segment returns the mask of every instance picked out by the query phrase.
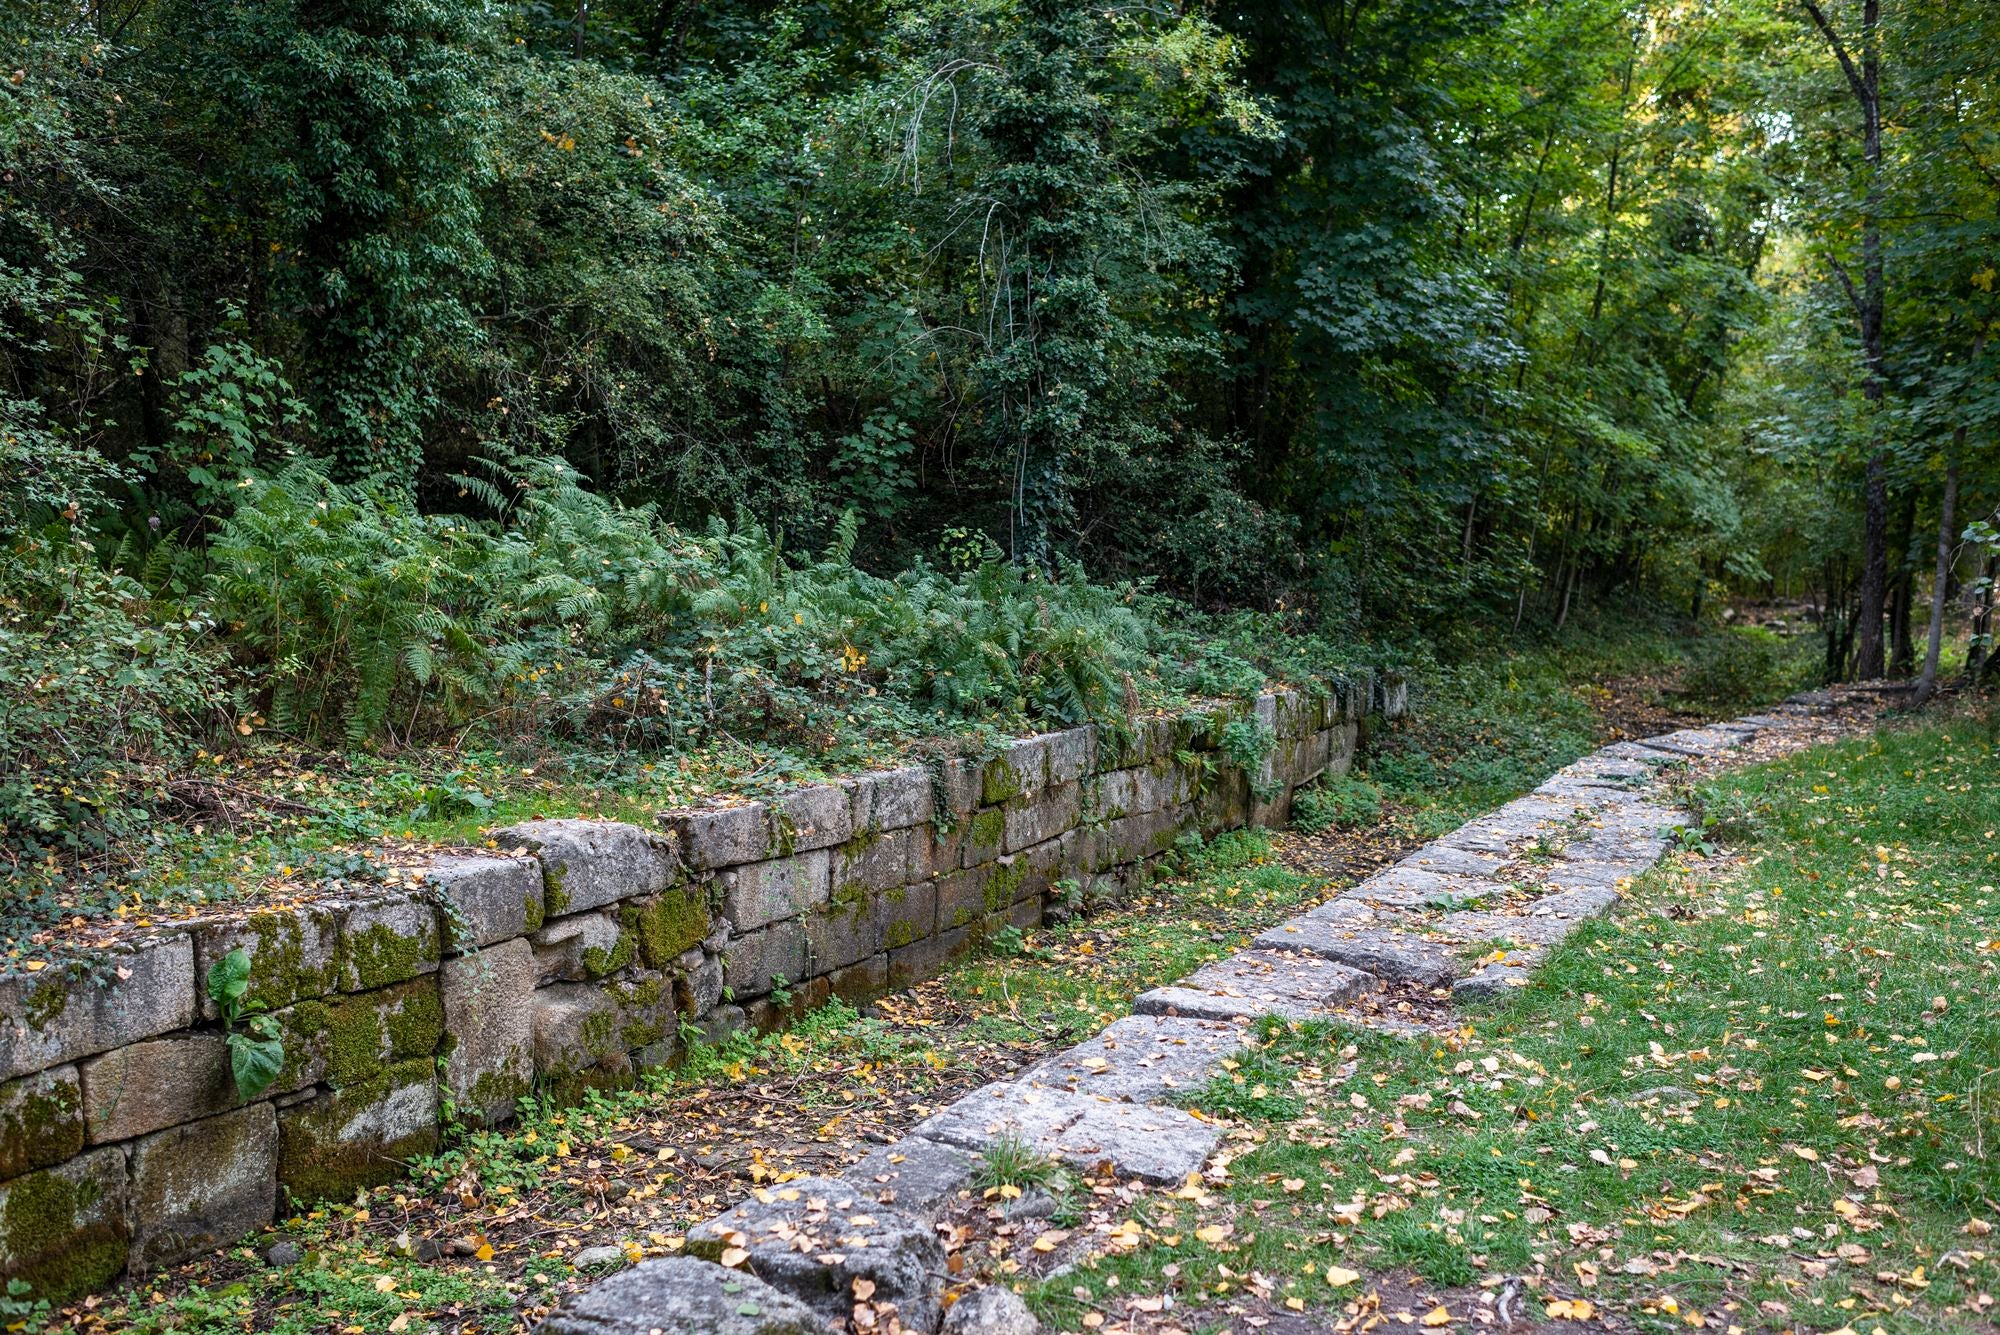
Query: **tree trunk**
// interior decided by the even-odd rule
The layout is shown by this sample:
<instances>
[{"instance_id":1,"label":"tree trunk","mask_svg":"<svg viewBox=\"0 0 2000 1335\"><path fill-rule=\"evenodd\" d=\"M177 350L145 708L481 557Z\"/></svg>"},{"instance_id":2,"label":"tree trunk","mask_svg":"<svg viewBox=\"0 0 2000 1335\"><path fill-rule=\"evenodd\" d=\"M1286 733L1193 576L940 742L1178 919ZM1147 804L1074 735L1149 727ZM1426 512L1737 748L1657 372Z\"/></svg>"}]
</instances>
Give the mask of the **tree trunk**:
<instances>
[{"instance_id":1,"label":"tree trunk","mask_svg":"<svg viewBox=\"0 0 2000 1335\"><path fill-rule=\"evenodd\" d=\"M1886 450L1881 434L1880 409L1885 393L1885 286L1881 234L1883 193L1879 39L1881 0L1864 0L1860 60L1856 63L1816 0L1800 0L1837 59L1862 115L1863 143L1868 182L1861 223L1862 279L1858 292L1842 270L1838 270L1855 308L1865 363L1864 397L1870 406L1872 438L1864 479L1864 547L1854 671L1861 678L1881 677L1884 671L1883 621L1888 589Z\"/></svg>"},{"instance_id":2,"label":"tree trunk","mask_svg":"<svg viewBox=\"0 0 2000 1335\"><path fill-rule=\"evenodd\" d=\"M1912 630L1915 570L1911 550L1914 534L1917 500L1915 490L1909 490L1898 508L1889 548L1895 555L1889 614L1890 643L1888 673L1898 680L1909 678L1915 672L1915 654Z\"/></svg>"},{"instance_id":3,"label":"tree trunk","mask_svg":"<svg viewBox=\"0 0 2000 1335\"><path fill-rule=\"evenodd\" d=\"M1923 668L1915 692L1915 703L1920 705L1926 702L1936 690L1942 640L1944 612L1949 584L1954 546L1954 515L1959 479L1958 451L1963 445L1966 433L1962 424L1954 433L1954 452L1948 464L1940 505L1940 515L1926 651Z\"/></svg>"}]
</instances>

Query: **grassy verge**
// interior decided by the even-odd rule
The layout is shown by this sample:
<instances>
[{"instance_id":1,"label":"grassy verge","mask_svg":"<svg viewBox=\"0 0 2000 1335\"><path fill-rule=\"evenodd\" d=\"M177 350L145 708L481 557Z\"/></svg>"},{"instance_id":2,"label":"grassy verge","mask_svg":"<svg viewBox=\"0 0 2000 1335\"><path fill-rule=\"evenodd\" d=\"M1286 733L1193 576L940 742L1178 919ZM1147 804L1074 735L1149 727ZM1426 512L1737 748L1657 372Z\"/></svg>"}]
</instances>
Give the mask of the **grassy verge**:
<instances>
[{"instance_id":1,"label":"grassy verge","mask_svg":"<svg viewBox=\"0 0 2000 1335\"><path fill-rule=\"evenodd\" d=\"M2000 1027L1991 1000L2000 967L2000 791L1994 722L1959 719L1818 750L1713 781L1697 797L1731 813L1744 842L1731 858L1672 864L1645 879L1620 917L1580 931L1506 1007L1448 1037L1409 1041L1274 1025L1264 1046L1202 1096L1201 1107L1239 1119L1235 1157L1218 1181L1134 1206L1145 1244L1097 1256L1034 1292L1036 1305L1060 1329L1089 1328L1169 1304L1187 1330L1221 1329L1235 1313L1314 1308L1345 1319L1398 1308L1441 1329L1493 1318L1511 1277L1525 1277L1521 1299L1536 1316L1609 1315L1616 1328L1888 1332L1991 1331L2000 1271L2000 1126L1992 1087L2000 1075Z\"/></svg>"}]
</instances>

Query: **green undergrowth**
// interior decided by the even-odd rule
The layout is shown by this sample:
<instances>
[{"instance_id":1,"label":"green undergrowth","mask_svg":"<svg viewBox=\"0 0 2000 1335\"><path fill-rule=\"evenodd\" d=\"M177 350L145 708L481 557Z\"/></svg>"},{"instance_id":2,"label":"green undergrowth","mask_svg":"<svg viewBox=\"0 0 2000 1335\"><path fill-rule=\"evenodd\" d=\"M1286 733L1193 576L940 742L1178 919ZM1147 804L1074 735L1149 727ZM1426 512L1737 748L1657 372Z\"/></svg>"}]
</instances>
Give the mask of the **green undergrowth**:
<instances>
[{"instance_id":1,"label":"green undergrowth","mask_svg":"<svg viewBox=\"0 0 2000 1335\"><path fill-rule=\"evenodd\" d=\"M1756 833L1712 858L1677 857L1641 881L1621 914L1577 931L1520 990L1452 1035L1406 1040L1318 1026L1265 1025L1262 1043L1193 1102L1237 1121L1226 1183L1140 1204L1145 1246L1101 1257L1031 1295L1044 1317L1067 1331L1099 1307L1171 1292L1180 1311L1244 1295L1246 1275L1270 1276L1273 1301L1330 1309L1361 1298L1384 1272L1409 1271L1435 1291L1528 1273L1536 1315L1555 1302L1591 1303L1641 1330L1790 1329L1901 1334L1987 1331L1999 1276L2000 1118L1989 1089L2000 1066L2000 1027L1990 1001L2000 976L2000 753L1992 716L1893 730L1721 777L1700 787L1699 802L1750 812ZM1472 1318L1468 1294L1440 1294L1455 1322Z\"/></svg>"},{"instance_id":2,"label":"green undergrowth","mask_svg":"<svg viewBox=\"0 0 2000 1335\"><path fill-rule=\"evenodd\" d=\"M1410 834L1431 838L1538 785L1553 771L1594 750L1604 739L1608 682L1635 678L1647 683L1631 693L1645 702L1711 718L1740 713L1812 684L1814 641L1785 640L1755 629L1709 629L1634 614L1581 626L1556 639L1480 653L1450 664L1422 657L1411 665L1411 710L1405 719L1378 732L1355 777L1373 790L1349 796L1348 804L1375 796L1389 803Z\"/></svg>"},{"instance_id":3,"label":"green undergrowth","mask_svg":"<svg viewBox=\"0 0 2000 1335\"><path fill-rule=\"evenodd\" d=\"M1082 1037L1129 1013L1133 997L1244 947L1252 936L1327 894L1327 885L1276 861L1269 833L1253 829L1226 833L1206 844L1190 841L1177 852L1179 874L1159 881L1125 905L1031 932L1013 953L981 956L945 975L946 988L979 1011L978 1026L996 1038L1043 1036L1059 1032Z\"/></svg>"}]
</instances>

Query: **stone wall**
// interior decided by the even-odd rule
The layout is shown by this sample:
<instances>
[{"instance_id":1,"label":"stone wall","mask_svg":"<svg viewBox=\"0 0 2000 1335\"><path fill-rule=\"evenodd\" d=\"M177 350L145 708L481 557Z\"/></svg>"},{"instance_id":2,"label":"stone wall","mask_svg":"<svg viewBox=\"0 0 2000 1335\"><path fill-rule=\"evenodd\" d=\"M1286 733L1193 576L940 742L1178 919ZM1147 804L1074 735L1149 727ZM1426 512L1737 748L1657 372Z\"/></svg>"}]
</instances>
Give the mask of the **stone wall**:
<instances>
[{"instance_id":1,"label":"stone wall","mask_svg":"<svg viewBox=\"0 0 2000 1335\"><path fill-rule=\"evenodd\" d=\"M228 1244L269 1222L286 1202L345 1197L400 1175L400 1162L435 1149L447 1120L500 1122L537 1087L568 1097L673 1062L691 1039L721 1040L743 1026L768 1028L835 995L859 1003L932 975L995 931L1040 923L1047 905L1101 902L1134 889L1182 834L1283 821L1293 787L1350 762L1364 714L1402 712L1403 687L1368 677L1315 692L1279 691L1202 717L1145 719L1116 740L1091 727L1021 739L989 758L871 773L755 801L661 814L658 826L551 819L494 831L488 851L446 853L382 893L263 906L169 926L97 954L88 977L58 968L0 976L0 1276L20 1276L55 1301ZM255 1101L237 1097L219 1016L203 985L210 965L240 946L251 958L250 1004L275 1016L284 1038L285 1068ZM1221 749L1225 727L1249 714L1276 738L1258 774L1247 773Z\"/></svg>"}]
</instances>

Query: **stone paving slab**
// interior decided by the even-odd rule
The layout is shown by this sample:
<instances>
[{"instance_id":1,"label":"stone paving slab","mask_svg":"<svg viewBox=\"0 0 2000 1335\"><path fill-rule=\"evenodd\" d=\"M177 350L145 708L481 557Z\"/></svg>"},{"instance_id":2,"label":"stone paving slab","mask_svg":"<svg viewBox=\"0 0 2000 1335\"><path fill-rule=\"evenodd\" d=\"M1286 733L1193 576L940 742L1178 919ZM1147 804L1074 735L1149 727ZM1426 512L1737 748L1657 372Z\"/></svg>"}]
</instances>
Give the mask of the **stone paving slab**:
<instances>
[{"instance_id":1,"label":"stone paving slab","mask_svg":"<svg viewBox=\"0 0 2000 1335\"><path fill-rule=\"evenodd\" d=\"M1221 1134L1220 1128L1175 1108L1116 1103L1063 1089L1037 1088L1018 1080L986 1086L916 1126L910 1135L971 1151L988 1151L998 1140L1018 1140L1045 1154L1086 1169L1109 1163L1119 1174L1157 1182L1178 1181L1202 1166Z\"/></svg>"},{"instance_id":2,"label":"stone paving slab","mask_svg":"<svg viewBox=\"0 0 2000 1335\"><path fill-rule=\"evenodd\" d=\"M1149 991L1135 1000L1135 1010L1142 1014L1174 1014L1213 1019L1254 1019L1272 1015L1292 1021L1319 1018L1379 985L1377 977L1305 952L1249 950L1203 967L1178 984Z\"/></svg>"},{"instance_id":3,"label":"stone paving slab","mask_svg":"<svg viewBox=\"0 0 2000 1335\"><path fill-rule=\"evenodd\" d=\"M1016 1080L1126 1102L1168 1102L1178 1095L1201 1089L1222 1068L1221 1063L1244 1049L1243 1032L1235 1023L1202 1018L1135 1015L1114 1022L1095 1037L1033 1065L1019 1075Z\"/></svg>"},{"instance_id":4,"label":"stone paving slab","mask_svg":"<svg viewBox=\"0 0 2000 1335\"><path fill-rule=\"evenodd\" d=\"M1259 949L1302 949L1392 982L1410 981L1434 987L1449 985L1464 968L1448 944L1408 934L1391 927L1360 924L1347 925L1306 914L1259 936L1254 943Z\"/></svg>"}]
</instances>

